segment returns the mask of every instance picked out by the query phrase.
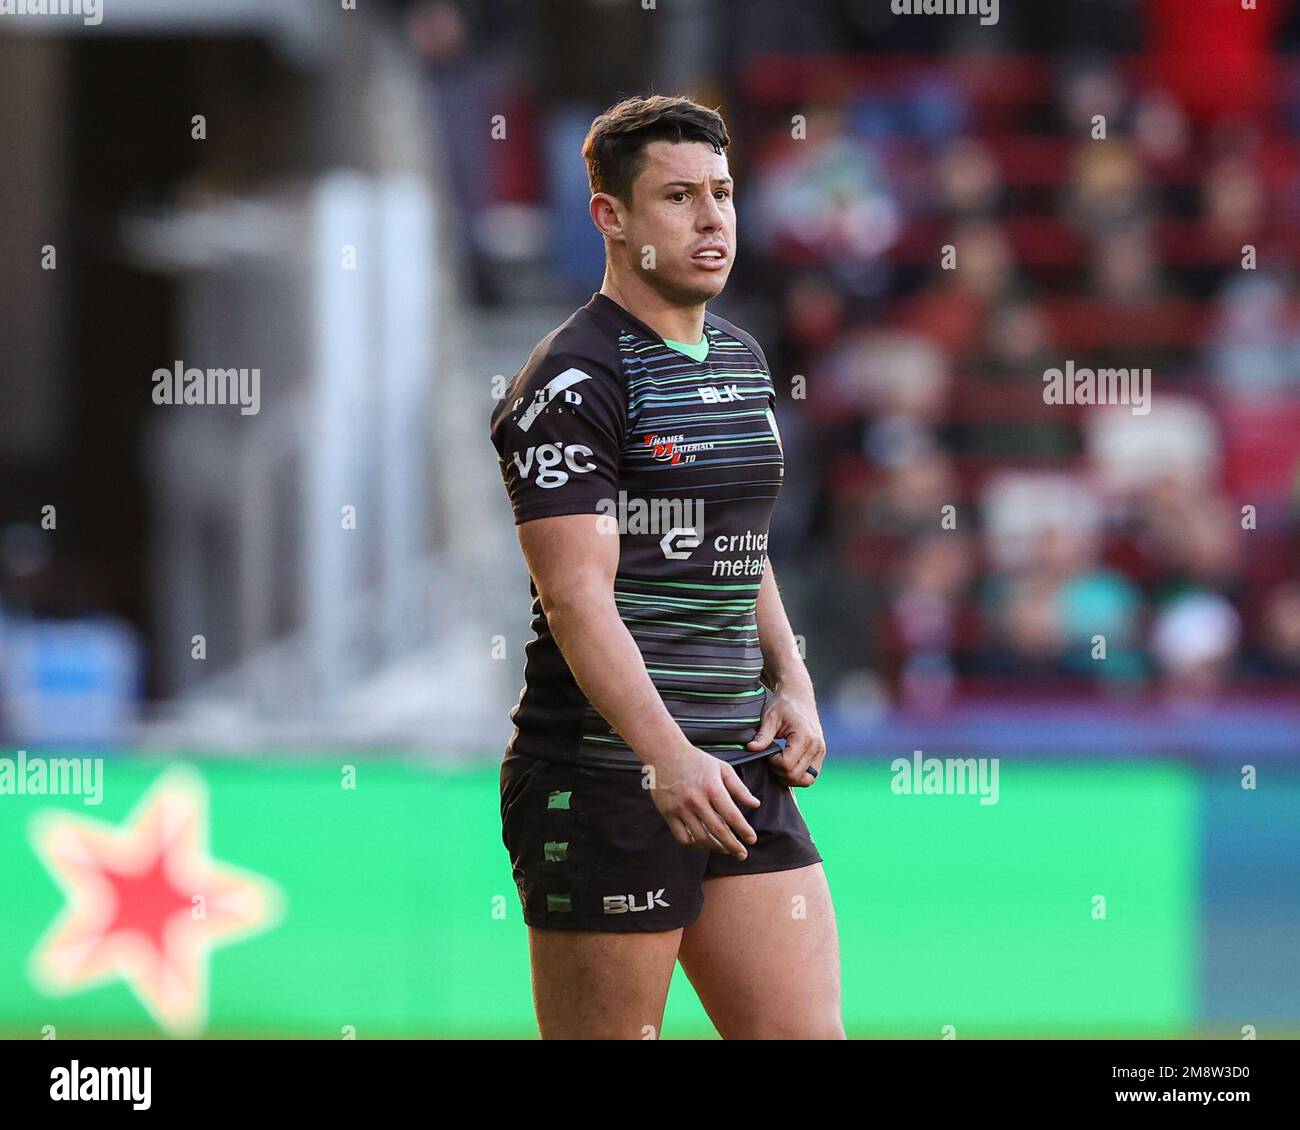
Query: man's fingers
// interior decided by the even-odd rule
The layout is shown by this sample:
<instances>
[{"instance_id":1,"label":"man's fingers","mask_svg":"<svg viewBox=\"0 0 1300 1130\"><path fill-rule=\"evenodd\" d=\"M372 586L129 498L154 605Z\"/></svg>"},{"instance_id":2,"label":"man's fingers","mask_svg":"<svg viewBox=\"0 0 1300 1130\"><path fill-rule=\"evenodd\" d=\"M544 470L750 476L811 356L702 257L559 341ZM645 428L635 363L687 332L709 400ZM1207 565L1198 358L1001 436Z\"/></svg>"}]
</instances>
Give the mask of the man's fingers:
<instances>
[{"instance_id":1,"label":"man's fingers","mask_svg":"<svg viewBox=\"0 0 1300 1130\"><path fill-rule=\"evenodd\" d=\"M816 754L817 744L816 739L810 734L798 732L789 734L783 763L791 775L797 777L802 776L803 770L807 764L811 763Z\"/></svg>"},{"instance_id":2,"label":"man's fingers","mask_svg":"<svg viewBox=\"0 0 1300 1130\"><path fill-rule=\"evenodd\" d=\"M692 815L684 820L690 832L693 845L705 847L710 850L726 854L730 854L728 850L719 843L698 816Z\"/></svg>"},{"instance_id":3,"label":"man's fingers","mask_svg":"<svg viewBox=\"0 0 1300 1130\"><path fill-rule=\"evenodd\" d=\"M674 838L680 843L686 846L690 846L693 842L691 834L684 821L674 816L666 818L666 821Z\"/></svg>"},{"instance_id":4,"label":"man's fingers","mask_svg":"<svg viewBox=\"0 0 1300 1130\"><path fill-rule=\"evenodd\" d=\"M726 823L746 844L751 845L756 842L757 836L752 827L734 803L729 795L724 792L714 800L713 807Z\"/></svg>"},{"instance_id":5,"label":"man's fingers","mask_svg":"<svg viewBox=\"0 0 1300 1130\"><path fill-rule=\"evenodd\" d=\"M764 715L761 720L759 729L754 738L747 744L747 748L754 750L763 749L771 745L778 728L779 722L776 712L772 711Z\"/></svg>"},{"instance_id":6,"label":"man's fingers","mask_svg":"<svg viewBox=\"0 0 1300 1130\"><path fill-rule=\"evenodd\" d=\"M752 808L760 806L761 802L746 786L734 769L724 762L722 766L723 781L730 796L739 802Z\"/></svg>"},{"instance_id":7,"label":"man's fingers","mask_svg":"<svg viewBox=\"0 0 1300 1130\"><path fill-rule=\"evenodd\" d=\"M806 752L801 756L791 757L790 752L794 746L792 741L783 754L770 756L767 760L770 769L780 782L791 787L807 787L814 783L820 771L816 763L820 759L824 758L824 747L819 739L812 739ZM810 769L817 769L815 773Z\"/></svg>"},{"instance_id":8,"label":"man's fingers","mask_svg":"<svg viewBox=\"0 0 1300 1130\"><path fill-rule=\"evenodd\" d=\"M700 814L700 819L710 834L726 853L743 858L748 854L744 846L715 810L710 809Z\"/></svg>"},{"instance_id":9,"label":"man's fingers","mask_svg":"<svg viewBox=\"0 0 1300 1130\"><path fill-rule=\"evenodd\" d=\"M813 749L813 737L804 733L797 732L785 734L785 752L781 758L781 763L790 774L797 774L800 769L800 763L810 757Z\"/></svg>"},{"instance_id":10,"label":"man's fingers","mask_svg":"<svg viewBox=\"0 0 1300 1130\"><path fill-rule=\"evenodd\" d=\"M789 751L788 745L786 749L771 755L766 759L768 765L773 772L783 775L788 775L790 767L793 765Z\"/></svg>"}]
</instances>

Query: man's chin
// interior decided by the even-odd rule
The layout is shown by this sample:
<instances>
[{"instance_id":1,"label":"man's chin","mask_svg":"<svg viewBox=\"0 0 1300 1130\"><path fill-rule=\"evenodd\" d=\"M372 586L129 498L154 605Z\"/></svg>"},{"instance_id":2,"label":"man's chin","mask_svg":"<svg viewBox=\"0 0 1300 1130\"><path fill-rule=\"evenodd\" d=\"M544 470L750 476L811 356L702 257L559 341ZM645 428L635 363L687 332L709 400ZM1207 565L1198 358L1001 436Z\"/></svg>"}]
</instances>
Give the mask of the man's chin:
<instances>
[{"instance_id":1,"label":"man's chin","mask_svg":"<svg viewBox=\"0 0 1300 1130\"><path fill-rule=\"evenodd\" d=\"M663 299L677 306L687 307L700 305L715 299L724 290L729 271L722 277L701 277L678 276L667 279L663 274L645 270L641 276Z\"/></svg>"},{"instance_id":2,"label":"man's chin","mask_svg":"<svg viewBox=\"0 0 1300 1130\"><path fill-rule=\"evenodd\" d=\"M717 279L695 280L680 284L675 290L673 297L675 301L682 305L697 305L706 303L716 298L725 289L726 277L722 277Z\"/></svg>"}]
</instances>

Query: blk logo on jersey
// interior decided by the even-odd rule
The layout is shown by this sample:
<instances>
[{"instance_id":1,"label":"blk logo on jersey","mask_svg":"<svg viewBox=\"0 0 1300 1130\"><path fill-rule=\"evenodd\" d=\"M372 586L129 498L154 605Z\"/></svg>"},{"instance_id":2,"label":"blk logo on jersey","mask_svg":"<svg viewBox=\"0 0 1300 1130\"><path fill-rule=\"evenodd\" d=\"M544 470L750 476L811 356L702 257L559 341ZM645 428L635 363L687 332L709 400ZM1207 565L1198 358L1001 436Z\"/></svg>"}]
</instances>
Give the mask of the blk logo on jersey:
<instances>
[{"instance_id":1,"label":"blk logo on jersey","mask_svg":"<svg viewBox=\"0 0 1300 1130\"><path fill-rule=\"evenodd\" d=\"M699 386L697 390L704 403L728 403L740 401L744 399L737 385L733 383L721 386Z\"/></svg>"},{"instance_id":2,"label":"blk logo on jersey","mask_svg":"<svg viewBox=\"0 0 1300 1130\"><path fill-rule=\"evenodd\" d=\"M577 444L570 445L546 444L513 453L512 461L521 478L529 479L536 470L535 481L539 487L552 490L569 482L570 472L577 474L587 473L596 469L596 464L590 461L595 452L589 446Z\"/></svg>"},{"instance_id":3,"label":"blk logo on jersey","mask_svg":"<svg viewBox=\"0 0 1300 1130\"><path fill-rule=\"evenodd\" d=\"M532 402L517 422L520 431L527 432L537 418L555 398L562 397L566 404L577 406L582 403L582 396L572 386L591 379L590 375L575 368L570 368L554 377L542 388L534 391ZM519 397L512 406L512 411L516 411L524 404L525 397Z\"/></svg>"},{"instance_id":4,"label":"blk logo on jersey","mask_svg":"<svg viewBox=\"0 0 1300 1130\"><path fill-rule=\"evenodd\" d=\"M647 891L645 895L645 905L637 905L637 896L632 894L622 895L608 895L603 897L603 913L607 915L641 912L657 907L667 908L671 905L662 898L666 889L662 888L657 891Z\"/></svg>"}]
</instances>

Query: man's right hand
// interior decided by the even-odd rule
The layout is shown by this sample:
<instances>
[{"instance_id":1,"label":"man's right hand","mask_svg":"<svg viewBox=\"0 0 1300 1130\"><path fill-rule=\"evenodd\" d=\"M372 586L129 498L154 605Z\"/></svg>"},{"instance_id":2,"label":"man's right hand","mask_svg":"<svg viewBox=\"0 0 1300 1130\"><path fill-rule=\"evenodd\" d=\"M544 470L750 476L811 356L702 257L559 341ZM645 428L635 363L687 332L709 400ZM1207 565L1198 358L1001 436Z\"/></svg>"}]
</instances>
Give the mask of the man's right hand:
<instances>
[{"instance_id":1,"label":"man's right hand","mask_svg":"<svg viewBox=\"0 0 1300 1130\"><path fill-rule=\"evenodd\" d=\"M684 845L695 845L743 859L747 857L746 845L753 845L758 837L736 804L741 804L753 809L762 803L750 792L731 765L697 747L686 745L679 750L647 760L645 772L653 801L676 840Z\"/></svg>"}]
</instances>

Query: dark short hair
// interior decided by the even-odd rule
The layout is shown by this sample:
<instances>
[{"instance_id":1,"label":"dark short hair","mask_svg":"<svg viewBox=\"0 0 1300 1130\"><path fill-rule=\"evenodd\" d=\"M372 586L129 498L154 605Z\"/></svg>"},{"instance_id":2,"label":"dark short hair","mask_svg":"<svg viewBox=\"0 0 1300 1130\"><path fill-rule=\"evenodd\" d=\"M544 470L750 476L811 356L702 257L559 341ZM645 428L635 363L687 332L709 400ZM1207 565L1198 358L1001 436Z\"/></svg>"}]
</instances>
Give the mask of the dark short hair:
<instances>
[{"instance_id":1,"label":"dark short hair","mask_svg":"<svg viewBox=\"0 0 1300 1130\"><path fill-rule=\"evenodd\" d=\"M723 153L730 144L730 137L719 113L687 97L653 96L625 98L601 114L594 120L582 147L592 193L607 193L631 205L633 184L646 165L644 148L650 141L667 140L675 143L701 141L711 145L717 153Z\"/></svg>"}]
</instances>

